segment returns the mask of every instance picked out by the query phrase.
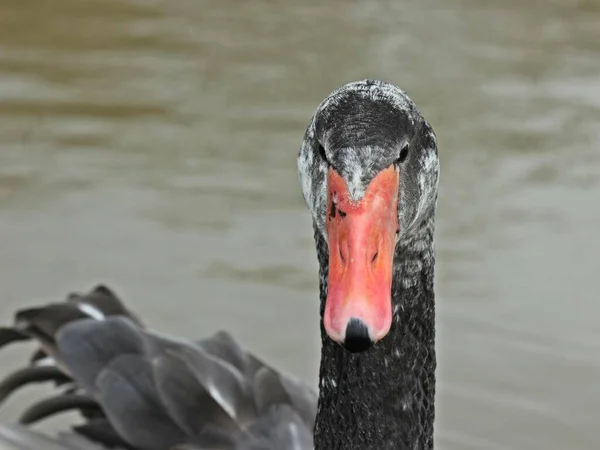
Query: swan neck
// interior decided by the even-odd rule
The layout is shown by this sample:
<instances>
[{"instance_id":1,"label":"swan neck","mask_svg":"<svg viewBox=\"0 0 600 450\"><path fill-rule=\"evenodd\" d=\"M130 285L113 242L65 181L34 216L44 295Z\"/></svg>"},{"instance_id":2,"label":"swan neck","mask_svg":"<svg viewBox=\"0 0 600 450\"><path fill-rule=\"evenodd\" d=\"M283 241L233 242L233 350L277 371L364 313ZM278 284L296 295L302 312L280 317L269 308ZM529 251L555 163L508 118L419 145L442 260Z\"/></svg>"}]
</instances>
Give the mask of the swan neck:
<instances>
[{"instance_id":1,"label":"swan neck","mask_svg":"<svg viewBox=\"0 0 600 450\"><path fill-rule=\"evenodd\" d=\"M351 354L329 339L321 322L322 352L319 379L319 401L315 427L315 450L426 449L433 449L433 432L436 360L434 343L435 337L435 314L433 284L435 258L433 246L434 221L433 216L407 237L398 243L395 252L392 294L393 322L389 334L372 348L363 353ZM328 257L326 244L320 232L315 230L315 238L320 268L321 319L323 317L327 288Z\"/></svg>"}]
</instances>

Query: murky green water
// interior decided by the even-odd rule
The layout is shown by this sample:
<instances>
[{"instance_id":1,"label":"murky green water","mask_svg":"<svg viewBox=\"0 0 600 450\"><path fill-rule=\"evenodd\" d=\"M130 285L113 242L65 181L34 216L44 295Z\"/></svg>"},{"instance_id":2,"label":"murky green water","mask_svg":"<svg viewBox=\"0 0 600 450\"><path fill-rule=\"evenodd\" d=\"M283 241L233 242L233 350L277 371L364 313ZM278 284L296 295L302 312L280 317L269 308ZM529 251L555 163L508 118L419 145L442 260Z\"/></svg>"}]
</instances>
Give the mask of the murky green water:
<instances>
[{"instance_id":1,"label":"murky green water","mask_svg":"<svg viewBox=\"0 0 600 450\"><path fill-rule=\"evenodd\" d=\"M393 81L408 91L438 132L442 162L437 241L438 344L439 358L436 437L439 450L487 449L599 449L600 400L600 279L598 275L600 200L600 1L477 1L473 0L381 1L236 1L2 0L0 9L0 316L5 322L16 307L104 281L116 287L156 328L195 337L225 327L277 365L314 383L318 361L317 275L310 220L300 194L295 159L306 124L317 103L335 87L353 79L376 77ZM21 395L0 417L10 418L28 395ZM21 355L14 348L0 360L3 367Z\"/></svg>"}]
</instances>

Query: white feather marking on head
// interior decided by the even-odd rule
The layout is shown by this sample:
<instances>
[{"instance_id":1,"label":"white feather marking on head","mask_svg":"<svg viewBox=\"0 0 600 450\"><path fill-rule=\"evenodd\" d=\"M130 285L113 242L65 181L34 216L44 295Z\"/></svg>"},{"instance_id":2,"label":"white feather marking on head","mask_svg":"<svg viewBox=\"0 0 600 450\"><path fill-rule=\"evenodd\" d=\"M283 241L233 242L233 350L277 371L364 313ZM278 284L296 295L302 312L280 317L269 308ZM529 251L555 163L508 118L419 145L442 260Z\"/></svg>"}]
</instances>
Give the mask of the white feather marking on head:
<instances>
[{"instance_id":1,"label":"white feather marking on head","mask_svg":"<svg viewBox=\"0 0 600 450\"><path fill-rule=\"evenodd\" d=\"M393 107L403 111L412 112L414 111L412 102L404 91L395 85L378 80L373 80L366 79L352 82L351 82L333 91L321 104L318 109L326 109L330 104L335 103L339 100L340 96L348 92L352 92L361 94L365 94L374 101L385 101L390 103ZM409 119L413 125L415 121L414 114L408 114Z\"/></svg>"},{"instance_id":2,"label":"white feather marking on head","mask_svg":"<svg viewBox=\"0 0 600 450\"><path fill-rule=\"evenodd\" d=\"M425 152L425 155L421 162L421 170L419 171L418 180L420 192L420 196L415 217L415 221L419 219L426 208L432 204L437 191L439 179L438 175L439 167L439 160L435 152L431 150Z\"/></svg>"},{"instance_id":3,"label":"white feather marking on head","mask_svg":"<svg viewBox=\"0 0 600 450\"><path fill-rule=\"evenodd\" d=\"M351 159L349 158L346 162L348 168L349 176L347 180L347 185L350 196L353 201L359 201L364 196L365 192L365 188L364 184L362 180L363 176L363 168L359 162L355 159Z\"/></svg>"}]
</instances>

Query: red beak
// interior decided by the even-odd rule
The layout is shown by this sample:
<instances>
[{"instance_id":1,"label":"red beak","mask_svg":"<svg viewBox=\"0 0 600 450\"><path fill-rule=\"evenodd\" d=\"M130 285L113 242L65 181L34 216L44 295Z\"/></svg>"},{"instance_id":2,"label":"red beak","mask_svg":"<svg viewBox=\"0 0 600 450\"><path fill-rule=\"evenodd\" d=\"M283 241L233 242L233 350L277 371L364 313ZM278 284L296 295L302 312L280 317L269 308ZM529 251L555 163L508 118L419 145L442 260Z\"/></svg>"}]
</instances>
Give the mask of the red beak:
<instances>
[{"instance_id":1,"label":"red beak","mask_svg":"<svg viewBox=\"0 0 600 450\"><path fill-rule=\"evenodd\" d=\"M329 252L328 292L324 316L324 327L330 338L353 352L364 351L389 333L392 321L391 289L394 253L398 226L398 205L399 171L394 164L379 173L370 183L362 199L356 202L351 200L346 181L330 167L328 175L328 214L326 223Z\"/></svg>"}]
</instances>

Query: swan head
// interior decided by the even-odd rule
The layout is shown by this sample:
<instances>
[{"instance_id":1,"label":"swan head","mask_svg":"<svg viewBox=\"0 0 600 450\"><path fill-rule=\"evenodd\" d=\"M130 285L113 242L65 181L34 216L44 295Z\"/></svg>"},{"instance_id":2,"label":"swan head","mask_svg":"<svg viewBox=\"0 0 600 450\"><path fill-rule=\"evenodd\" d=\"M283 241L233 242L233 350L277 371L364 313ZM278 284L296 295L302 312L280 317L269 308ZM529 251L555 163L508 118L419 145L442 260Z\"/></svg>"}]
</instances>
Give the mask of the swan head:
<instances>
[{"instance_id":1,"label":"swan head","mask_svg":"<svg viewBox=\"0 0 600 450\"><path fill-rule=\"evenodd\" d=\"M395 85L376 80L364 80L349 83L332 92L318 107L306 131L298 157L298 166L303 195L312 215L316 230L327 244L329 259L327 286L323 323L328 336L352 352L364 351L388 334L393 320L392 289L393 276L400 276L399 263L402 258L400 242L409 240L434 215L439 173L439 164L435 134L408 96Z\"/></svg>"}]
</instances>

